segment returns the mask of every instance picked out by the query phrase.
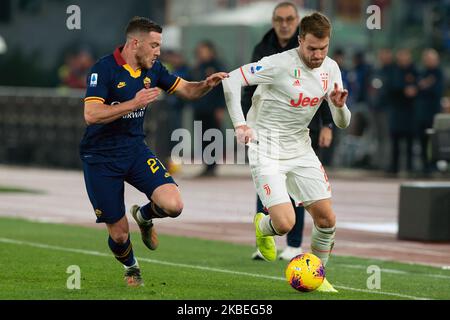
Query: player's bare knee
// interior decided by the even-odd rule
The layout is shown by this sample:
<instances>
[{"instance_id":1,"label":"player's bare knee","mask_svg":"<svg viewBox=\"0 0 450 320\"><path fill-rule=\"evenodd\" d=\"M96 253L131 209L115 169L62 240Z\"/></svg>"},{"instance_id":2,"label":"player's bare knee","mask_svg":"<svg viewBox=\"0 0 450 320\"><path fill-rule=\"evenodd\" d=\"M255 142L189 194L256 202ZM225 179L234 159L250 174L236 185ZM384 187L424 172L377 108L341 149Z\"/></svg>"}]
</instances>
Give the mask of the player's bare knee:
<instances>
[{"instance_id":1,"label":"player's bare knee","mask_svg":"<svg viewBox=\"0 0 450 320\"><path fill-rule=\"evenodd\" d=\"M277 226L276 230L279 235L284 235L289 232L292 228L292 226L288 224L282 224L278 226Z\"/></svg>"},{"instance_id":2,"label":"player's bare knee","mask_svg":"<svg viewBox=\"0 0 450 320\"><path fill-rule=\"evenodd\" d=\"M129 236L128 233L121 232L117 232L110 235L114 242L119 244L123 244L127 242Z\"/></svg>"},{"instance_id":3,"label":"player's bare knee","mask_svg":"<svg viewBox=\"0 0 450 320\"><path fill-rule=\"evenodd\" d=\"M175 199L173 200L172 200L166 209L167 210L165 210L170 217L175 218L179 216L181 214L184 207L184 206L183 202L179 199Z\"/></svg>"},{"instance_id":4,"label":"player's bare knee","mask_svg":"<svg viewBox=\"0 0 450 320\"><path fill-rule=\"evenodd\" d=\"M275 224L274 222L274 227L279 235L283 235L289 232L293 227L295 223L295 220L289 219L285 219Z\"/></svg>"},{"instance_id":5,"label":"player's bare knee","mask_svg":"<svg viewBox=\"0 0 450 320\"><path fill-rule=\"evenodd\" d=\"M331 228L335 226L336 224L336 217L334 213L330 214L328 214L328 215L317 218L315 222L316 226L320 228Z\"/></svg>"}]
</instances>

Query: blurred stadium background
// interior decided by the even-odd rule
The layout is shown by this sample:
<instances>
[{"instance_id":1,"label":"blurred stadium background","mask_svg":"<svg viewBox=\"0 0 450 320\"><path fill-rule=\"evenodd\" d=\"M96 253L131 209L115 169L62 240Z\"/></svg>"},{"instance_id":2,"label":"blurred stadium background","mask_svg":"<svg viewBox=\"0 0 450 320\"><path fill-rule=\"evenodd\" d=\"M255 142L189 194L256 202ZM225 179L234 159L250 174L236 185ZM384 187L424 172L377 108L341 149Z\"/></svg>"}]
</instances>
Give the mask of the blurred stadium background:
<instances>
[{"instance_id":1,"label":"blurred stadium background","mask_svg":"<svg viewBox=\"0 0 450 320\"><path fill-rule=\"evenodd\" d=\"M74 2L35 0L5 0L0 3L0 99L2 115L0 125L1 146L0 161L4 163L69 168L80 168L80 163L77 156L77 145L84 129L79 98L84 95L85 76L96 59L111 52L115 47L123 42L123 29L130 17L144 14L164 26L163 60L169 68L176 69L181 65L189 69L196 66L195 49L200 41L210 40L216 48L223 68L228 71L250 61L253 48L271 26L271 15L276 2L272 1L229 0L153 1L132 1L123 9L119 1L76 1L81 11L81 29L69 30L65 24L70 15L65 10ZM344 51L344 68L349 75L357 104L363 115L350 131L351 135L335 141L334 155L326 160L328 166L371 169L385 169L389 155L380 156L373 127L365 116L377 107L377 90L380 86L375 72L367 72L365 84L358 83L360 75L355 62L356 56L361 55L368 70L376 71L379 65L378 50L385 48L396 49L407 48L411 50L416 69L423 69L421 56L424 48L435 48L441 55L440 65L445 75L449 74L450 47L449 6L448 0L432 1L395 1L389 0L367 1L361 0L341 1L297 0L301 16L315 10L321 10L332 18L334 28L330 51L330 57L338 50ZM154 137L158 131L158 139L149 138L149 142L158 153L167 156L170 151L167 143L172 116L168 108L158 107L153 110L152 116L147 117L149 137ZM365 8L375 3L381 8L382 30L370 30L365 26L368 15ZM181 126L192 129L192 107L188 103L176 110L181 116ZM449 112L449 85L447 76L440 106L442 112ZM416 171L420 170L418 141L416 141L414 163ZM230 128L231 122L225 117L222 128ZM161 99L160 105L174 104L170 99Z\"/></svg>"},{"instance_id":2,"label":"blurred stadium background","mask_svg":"<svg viewBox=\"0 0 450 320\"><path fill-rule=\"evenodd\" d=\"M340 229L335 253L419 263L443 267L450 265L450 73L450 0L334 0L293 0L302 16L317 9L331 18L334 27L331 43L330 56L339 51L344 52L343 64L352 92L349 105L353 113L352 126L344 132L336 132L332 150L325 154L324 162L332 182ZM83 101L86 74L94 62L124 42L124 28L130 18L136 15L149 17L163 26L162 60L169 69L180 72L196 68L196 47L202 41L209 40L215 47L225 72L250 62L253 48L271 26L272 10L278 1L236 0L188 0L124 1L5 0L0 3L0 188L0 216L13 216L45 221L72 223L94 226L94 216L85 192L77 146L84 132ZM426 155L430 165L426 169L422 163L420 137L425 131L418 125L414 137L412 168L407 168L406 152L401 152L399 173L389 171L390 141L386 115L380 129L372 120L375 112L390 113L380 105L379 51L388 48L394 52L406 48L411 51L413 62L419 72L424 72L422 52L431 47L439 53L444 80L433 124L427 132ZM206 179L195 177L201 170L201 165L182 165L175 174L180 185L186 206L183 216L176 220L160 222L161 233L192 236L250 244L254 243L251 224L255 203L255 197L248 167L244 165L219 165L216 176ZM173 127L182 127L192 131L195 105L180 102L164 95L146 115L147 141L163 161L169 162L171 148L170 137ZM370 30L366 27L367 7L374 4L381 8L381 30ZM66 26L67 8L74 3L81 9L81 29L69 30ZM145 199L134 190L127 189L127 205ZM427 102L418 95L414 102L416 111L427 107ZM222 130L231 128L231 120L225 114L221 126ZM21 188L42 191L37 193L14 193Z\"/></svg>"}]
</instances>

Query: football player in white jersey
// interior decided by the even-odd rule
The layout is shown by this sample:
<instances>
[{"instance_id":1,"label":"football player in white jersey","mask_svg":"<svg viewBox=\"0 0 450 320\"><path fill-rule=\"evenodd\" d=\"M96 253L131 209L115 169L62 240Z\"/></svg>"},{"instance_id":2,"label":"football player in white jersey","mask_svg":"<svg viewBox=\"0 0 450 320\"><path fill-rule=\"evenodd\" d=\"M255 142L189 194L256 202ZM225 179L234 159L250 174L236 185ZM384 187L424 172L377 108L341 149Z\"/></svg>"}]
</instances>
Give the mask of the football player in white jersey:
<instances>
[{"instance_id":1,"label":"football player in white jersey","mask_svg":"<svg viewBox=\"0 0 450 320\"><path fill-rule=\"evenodd\" d=\"M254 183L260 199L269 212L267 216L258 212L254 219L257 246L264 258L269 261L275 261L277 253L273 236L287 234L295 223L295 215L289 196L308 211L314 220L311 242L311 250L326 265L334 243L336 217L331 205L331 188L326 174L312 147L307 128L323 99L327 99L335 124L340 128L346 128L349 124L351 115L346 105L348 91L343 89L341 74L337 63L327 56L331 32L331 24L326 16L317 12L303 18L300 23L299 47L284 52L266 57L257 62L245 65L231 72L228 79L222 80L227 105L236 133L238 141L249 145L249 162ZM240 102L241 98L241 86L258 85L252 99L252 106L245 121ZM317 291L337 292L326 279Z\"/></svg>"}]
</instances>

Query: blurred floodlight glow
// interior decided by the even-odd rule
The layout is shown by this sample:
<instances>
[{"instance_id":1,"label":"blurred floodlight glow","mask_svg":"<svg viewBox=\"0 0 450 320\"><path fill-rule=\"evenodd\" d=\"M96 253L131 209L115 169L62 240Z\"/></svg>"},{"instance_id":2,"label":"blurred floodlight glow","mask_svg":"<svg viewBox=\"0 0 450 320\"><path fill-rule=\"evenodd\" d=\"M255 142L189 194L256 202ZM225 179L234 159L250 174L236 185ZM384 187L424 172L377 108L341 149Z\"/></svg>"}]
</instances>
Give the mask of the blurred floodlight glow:
<instances>
[{"instance_id":1,"label":"blurred floodlight glow","mask_svg":"<svg viewBox=\"0 0 450 320\"><path fill-rule=\"evenodd\" d=\"M163 37L163 46L165 50L175 50L177 51L182 49L181 46L181 28L178 26L172 25L168 25L170 26L164 26Z\"/></svg>"},{"instance_id":2,"label":"blurred floodlight glow","mask_svg":"<svg viewBox=\"0 0 450 320\"><path fill-rule=\"evenodd\" d=\"M0 54L3 54L7 52L7 47L6 43L3 38L4 37L0 36Z\"/></svg>"},{"instance_id":3,"label":"blurred floodlight glow","mask_svg":"<svg viewBox=\"0 0 450 320\"><path fill-rule=\"evenodd\" d=\"M270 24L272 17L272 13L277 3L271 2L258 2L243 6L230 10L220 10L207 15L197 16L191 23L197 24L220 25L259 25ZM311 10L300 9L300 17L313 11Z\"/></svg>"}]
</instances>

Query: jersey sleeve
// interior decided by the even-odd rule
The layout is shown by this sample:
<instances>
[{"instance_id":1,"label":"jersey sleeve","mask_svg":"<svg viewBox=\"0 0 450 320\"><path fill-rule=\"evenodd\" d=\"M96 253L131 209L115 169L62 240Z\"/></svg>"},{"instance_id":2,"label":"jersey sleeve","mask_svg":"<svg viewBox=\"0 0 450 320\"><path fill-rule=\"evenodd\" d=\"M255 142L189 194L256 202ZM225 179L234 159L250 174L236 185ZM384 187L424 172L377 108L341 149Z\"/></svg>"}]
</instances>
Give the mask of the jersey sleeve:
<instances>
[{"instance_id":1,"label":"jersey sleeve","mask_svg":"<svg viewBox=\"0 0 450 320\"><path fill-rule=\"evenodd\" d=\"M160 62L160 67L158 81L157 86L165 91L170 94L171 94L175 91L181 80L181 78L171 74Z\"/></svg>"},{"instance_id":2,"label":"jersey sleeve","mask_svg":"<svg viewBox=\"0 0 450 320\"><path fill-rule=\"evenodd\" d=\"M265 57L257 62L250 63L240 67L239 70L242 77L243 82L244 86L250 86L262 84L270 84L274 82L281 68L273 63L273 57L269 56L270 57Z\"/></svg>"},{"instance_id":3,"label":"jersey sleeve","mask_svg":"<svg viewBox=\"0 0 450 320\"><path fill-rule=\"evenodd\" d=\"M110 79L110 71L103 63L97 62L92 68L87 78L87 87L85 99L86 104L88 102L105 103L108 96Z\"/></svg>"},{"instance_id":4,"label":"jersey sleeve","mask_svg":"<svg viewBox=\"0 0 450 320\"><path fill-rule=\"evenodd\" d=\"M226 104L232 121L235 128L242 125L246 124L241 104L241 87L254 85L274 83L280 73L281 67L272 62L272 56L269 56L262 59L258 62L247 64L229 73L229 77L223 80L222 83Z\"/></svg>"}]
</instances>

